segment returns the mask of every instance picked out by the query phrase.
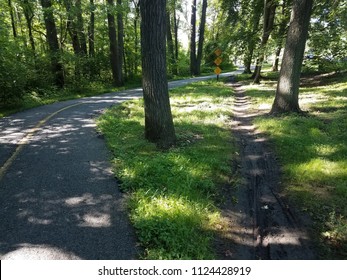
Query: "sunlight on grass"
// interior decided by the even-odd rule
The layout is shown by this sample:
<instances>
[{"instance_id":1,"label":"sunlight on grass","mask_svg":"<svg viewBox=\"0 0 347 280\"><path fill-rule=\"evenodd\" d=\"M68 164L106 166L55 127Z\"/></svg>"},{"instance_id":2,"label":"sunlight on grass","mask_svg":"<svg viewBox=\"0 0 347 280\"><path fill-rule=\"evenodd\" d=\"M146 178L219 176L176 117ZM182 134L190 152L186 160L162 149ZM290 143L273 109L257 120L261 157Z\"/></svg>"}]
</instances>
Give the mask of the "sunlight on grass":
<instances>
[{"instance_id":1,"label":"sunlight on grass","mask_svg":"<svg viewBox=\"0 0 347 280\"><path fill-rule=\"evenodd\" d=\"M158 151L155 146L144 139L144 116L142 100L130 101L109 110L98 121L99 128L104 134L113 153L114 171L121 184L121 188L130 193L129 207L131 219L138 233L139 240L144 249L143 259L213 259L212 238L217 225L224 223L215 204L219 185L230 183L231 170L230 161L235 150L231 137L231 133L229 124L231 119L231 105L233 101L232 90L221 83L210 81L203 82L172 90L170 94L173 115L178 142L176 146L165 152Z\"/></svg>"},{"instance_id":2,"label":"sunlight on grass","mask_svg":"<svg viewBox=\"0 0 347 280\"><path fill-rule=\"evenodd\" d=\"M322 85L311 87L301 87L300 92L300 102L302 109L309 112L308 116L290 115L273 118L266 116L257 118L255 123L261 131L265 132L274 143L275 148L281 162L284 178L283 187L286 194L300 205L302 210L309 213L313 219L316 229L321 233L318 237L323 245L322 258L347 258L347 206L346 202L347 196L347 83L346 77L340 76L339 78ZM247 89L247 94L251 96L255 104L255 109L259 109L259 104L272 104L275 91L271 83L269 87L265 81L260 89L251 88Z\"/></svg>"}]
</instances>

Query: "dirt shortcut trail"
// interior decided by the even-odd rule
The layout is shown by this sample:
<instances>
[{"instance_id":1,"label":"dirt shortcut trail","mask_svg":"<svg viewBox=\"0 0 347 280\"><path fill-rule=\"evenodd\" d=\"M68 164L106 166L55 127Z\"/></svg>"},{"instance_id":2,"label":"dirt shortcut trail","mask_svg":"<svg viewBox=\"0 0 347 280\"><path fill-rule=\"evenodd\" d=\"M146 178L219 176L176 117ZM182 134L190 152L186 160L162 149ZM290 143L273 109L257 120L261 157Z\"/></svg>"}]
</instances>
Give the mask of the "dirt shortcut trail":
<instances>
[{"instance_id":1,"label":"dirt shortcut trail","mask_svg":"<svg viewBox=\"0 0 347 280\"><path fill-rule=\"evenodd\" d=\"M235 189L228 191L228 197L222 210L223 215L228 222L228 230L221 239L217 241L217 253L221 259L315 259L315 253L301 218L284 201L279 193L280 177L280 171L279 164L271 150L265 136L258 132L252 123L258 113L249 114L251 102L240 85L231 81L230 85L235 89L234 116L232 124L232 130L239 149L238 171L244 179Z\"/></svg>"}]
</instances>

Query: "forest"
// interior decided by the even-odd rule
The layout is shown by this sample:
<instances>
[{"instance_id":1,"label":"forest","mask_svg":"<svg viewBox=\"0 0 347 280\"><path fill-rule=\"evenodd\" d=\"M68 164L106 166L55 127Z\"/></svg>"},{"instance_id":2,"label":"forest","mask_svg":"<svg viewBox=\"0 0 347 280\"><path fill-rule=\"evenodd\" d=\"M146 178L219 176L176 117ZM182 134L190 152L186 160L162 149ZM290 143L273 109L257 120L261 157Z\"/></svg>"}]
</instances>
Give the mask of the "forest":
<instances>
[{"instance_id":1,"label":"forest","mask_svg":"<svg viewBox=\"0 0 347 280\"><path fill-rule=\"evenodd\" d=\"M86 97L102 96L110 92L121 97L132 89L143 88L143 98L128 101L104 111L96 120L98 137L105 139L112 156L112 169L122 192L129 194L127 213L141 248L137 258L150 259L346 259L347 243L347 137L346 133L347 67L347 0L114 0L0 0L0 120L33 107ZM168 82L209 75L214 75L211 79L169 90ZM0 183L6 184L6 174L15 160L1 167ZM215 79L217 65L223 73L237 70L232 77ZM57 112L43 120L49 121ZM247 218L256 224L246 224ZM248 213L243 220L240 213ZM70 249L78 255L78 249ZM86 254L87 259L95 256Z\"/></svg>"},{"instance_id":2,"label":"forest","mask_svg":"<svg viewBox=\"0 0 347 280\"><path fill-rule=\"evenodd\" d=\"M1 70L0 82L1 88L0 102L2 107L25 98L39 98L55 93L63 88L75 92L81 92L85 89L100 88L106 84L121 87L126 83L139 82L141 73L141 46L139 1L93 1L64 0L50 1L35 1L1 0L0 38L1 48L0 66ZM285 38L289 21L292 1L216 1L178 1L168 0L166 9L167 31L167 70L169 78L180 76L198 75L202 72L211 71L215 57L214 50L218 47L223 50L223 67L227 68L236 63L245 65L245 72L249 72L253 60L257 60L260 65L270 56L275 57L273 68L277 69L279 56L283 50ZM305 62L305 69L322 71L335 70L344 66L346 55L346 24L345 1L315 1L312 15L309 40L306 49L306 57L313 57ZM256 82L259 78L261 67L256 72ZM263 25L264 19L267 24Z\"/></svg>"}]
</instances>

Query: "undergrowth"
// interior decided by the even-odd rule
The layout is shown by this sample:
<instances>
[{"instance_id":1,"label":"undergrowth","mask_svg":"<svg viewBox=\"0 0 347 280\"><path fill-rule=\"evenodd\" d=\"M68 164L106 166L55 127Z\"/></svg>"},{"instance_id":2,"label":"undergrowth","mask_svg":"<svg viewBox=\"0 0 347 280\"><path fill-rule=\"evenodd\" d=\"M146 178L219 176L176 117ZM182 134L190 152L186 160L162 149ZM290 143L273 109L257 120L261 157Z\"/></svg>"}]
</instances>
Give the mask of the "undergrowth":
<instances>
[{"instance_id":1,"label":"undergrowth","mask_svg":"<svg viewBox=\"0 0 347 280\"><path fill-rule=\"evenodd\" d=\"M220 82L210 81L190 85L183 88L174 89L170 93L173 116L178 141L176 146L165 152L158 150L155 146L144 139L144 116L142 100L129 101L107 111L98 121L98 127L104 135L113 154L114 172L120 182L121 188L130 194L129 204L131 220L137 232L140 243L144 250L142 258L151 259L209 259L214 258L212 243L214 231L222 226L223 222L215 203L219 184L226 184L231 180L230 175L231 166L229 165L234 149L229 126L233 96L231 89Z\"/></svg>"}]
</instances>

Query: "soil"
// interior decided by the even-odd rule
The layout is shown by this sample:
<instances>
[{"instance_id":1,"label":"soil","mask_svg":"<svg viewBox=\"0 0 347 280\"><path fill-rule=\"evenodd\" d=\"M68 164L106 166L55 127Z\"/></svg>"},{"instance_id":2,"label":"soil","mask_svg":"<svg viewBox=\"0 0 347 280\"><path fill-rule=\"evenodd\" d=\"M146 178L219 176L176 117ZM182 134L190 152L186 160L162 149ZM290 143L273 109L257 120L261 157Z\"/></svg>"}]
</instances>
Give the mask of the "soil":
<instances>
[{"instance_id":1,"label":"soil","mask_svg":"<svg viewBox=\"0 0 347 280\"><path fill-rule=\"evenodd\" d=\"M251 100L246 96L241 84L235 83L232 77L228 84L234 88L235 98L233 111L232 132L239 150L238 159L233 163L242 180L233 187L225 188L224 192L226 199L222 207L222 214L228 225L221 236L217 237L216 246L217 254L219 259L246 259L250 260L259 259L316 259L316 254L304 224L309 222L292 207L281 194L281 174L280 165L272 151L271 145L266 137L257 130L253 124L253 119L261 113L250 110Z\"/></svg>"}]
</instances>

